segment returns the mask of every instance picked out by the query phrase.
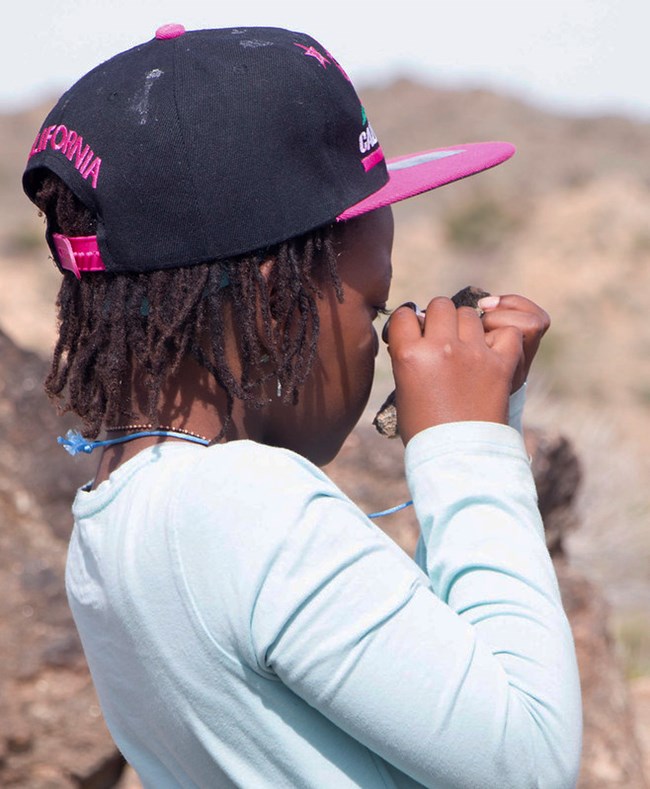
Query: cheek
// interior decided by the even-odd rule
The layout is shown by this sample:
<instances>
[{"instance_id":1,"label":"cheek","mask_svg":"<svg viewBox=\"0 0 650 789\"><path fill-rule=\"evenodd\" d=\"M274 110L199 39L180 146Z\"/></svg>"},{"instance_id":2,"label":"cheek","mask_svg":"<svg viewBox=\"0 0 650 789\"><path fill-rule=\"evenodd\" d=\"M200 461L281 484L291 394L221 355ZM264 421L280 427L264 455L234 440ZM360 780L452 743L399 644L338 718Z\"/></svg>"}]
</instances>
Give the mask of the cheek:
<instances>
[{"instance_id":1,"label":"cheek","mask_svg":"<svg viewBox=\"0 0 650 789\"><path fill-rule=\"evenodd\" d=\"M358 398L367 399L373 382L376 360L379 350L379 340L378 335L372 323L366 323L358 335L358 339L354 351L354 359L350 361L350 367L353 372L352 377L355 383L354 389Z\"/></svg>"},{"instance_id":2,"label":"cheek","mask_svg":"<svg viewBox=\"0 0 650 789\"><path fill-rule=\"evenodd\" d=\"M348 324L348 330L345 337L346 357L350 371L367 373L369 365L374 368L374 362L379 350L379 339L370 317L363 311L359 311Z\"/></svg>"},{"instance_id":3,"label":"cheek","mask_svg":"<svg viewBox=\"0 0 650 789\"><path fill-rule=\"evenodd\" d=\"M367 355L372 361L373 369L374 367L374 363L379 351L380 344L378 334L371 320L366 324L363 336L364 336L364 340L360 347L362 353Z\"/></svg>"}]
</instances>

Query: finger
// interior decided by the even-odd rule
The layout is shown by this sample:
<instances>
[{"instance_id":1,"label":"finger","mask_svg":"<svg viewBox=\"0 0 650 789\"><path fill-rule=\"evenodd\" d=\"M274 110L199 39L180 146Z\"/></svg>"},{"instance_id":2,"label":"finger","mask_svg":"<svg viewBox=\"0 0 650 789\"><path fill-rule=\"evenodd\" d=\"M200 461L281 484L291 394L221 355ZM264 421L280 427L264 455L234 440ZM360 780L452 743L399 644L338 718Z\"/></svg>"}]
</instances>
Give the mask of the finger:
<instances>
[{"instance_id":1,"label":"finger","mask_svg":"<svg viewBox=\"0 0 650 789\"><path fill-rule=\"evenodd\" d=\"M504 294L499 297L498 308L514 309L528 311L538 311L543 312L542 308L534 302L528 298L519 294Z\"/></svg>"},{"instance_id":2,"label":"finger","mask_svg":"<svg viewBox=\"0 0 650 789\"><path fill-rule=\"evenodd\" d=\"M470 343L478 342L485 339L485 327L474 307L460 307L457 311L458 332L460 340Z\"/></svg>"},{"instance_id":3,"label":"finger","mask_svg":"<svg viewBox=\"0 0 650 789\"><path fill-rule=\"evenodd\" d=\"M490 332L485 335L485 342L490 348L508 360L515 366L523 358L523 334L516 327L510 326L506 326Z\"/></svg>"},{"instance_id":4,"label":"finger","mask_svg":"<svg viewBox=\"0 0 650 789\"><path fill-rule=\"evenodd\" d=\"M547 312L534 302L523 296L516 294L508 294L496 297L488 297L479 301L479 305L484 311L486 316L505 310L513 310L538 315L547 328L550 326L550 317Z\"/></svg>"},{"instance_id":5,"label":"finger","mask_svg":"<svg viewBox=\"0 0 650 789\"><path fill-rule=\"evenodd\" d=\"M513 326L517 328L527 337L536 337L540 338L548 329L550 325L550 320L543 310L531 312L509 309L502 309L486 312L483 317L483 325L486 331L490 331L507 326Z\"/></svg>"},{"instance_id":6,"label":"finger","mask_svg":"<svg viewBox=\"0 0 650 789\"><path fill-rule=\"evenodd\" d=\"M525 356L523 340L523 335L514 327L508 326L486 334L486 344L491 348L492 352L498 354L504 366L504 371L508 377L511 392L518 390L525 379L525 374L520 373L525 363Z\"/></svg>"},{"instance_id":7,"label":"finger","mask_svg":"<svg viewBox=\"0 0 650 789\"><path fill-rule=\"evenodd\" d=\"M458 319L457 310L451 299L444 297L436 297L430 301L426 311L424 326L424 336L430 339L434 339L440 342L452 341L458 338Z\"/></svg>"},{"instance_id":8,"label":"finger","mask_svg":"<svg viewBox=\"0 0 650 789\"><path fill-rule=\"evenodd\" d=\"M382 339L392 347L404 343L412 343L422 338L421 318L409 304L402 305L393 311L389 319L382 332Z\"/></svg>"}]
</instances>

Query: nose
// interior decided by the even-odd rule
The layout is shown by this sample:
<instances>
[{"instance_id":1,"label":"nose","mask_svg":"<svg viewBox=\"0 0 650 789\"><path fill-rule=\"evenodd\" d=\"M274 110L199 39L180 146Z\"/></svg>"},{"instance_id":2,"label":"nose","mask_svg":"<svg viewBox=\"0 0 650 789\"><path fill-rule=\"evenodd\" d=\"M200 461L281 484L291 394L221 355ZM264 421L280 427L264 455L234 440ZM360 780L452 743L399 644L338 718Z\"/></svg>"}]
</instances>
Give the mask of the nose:
<instances>
[{"instance_id":1,"label":"nose","mask_svg":"<svg viewBox=\"0 0 650 789\"><path fill-rule=\"evenodd\" d=\"M408 301L396 308L386 321L383 327L381 337L383 342L387 344L388 342L388 328L393 315L399 308L406 307L413 310L419 319L421 324L423 323L425 311L420 309L420 307L414 302Z\"/></svg>"}]
</instances>

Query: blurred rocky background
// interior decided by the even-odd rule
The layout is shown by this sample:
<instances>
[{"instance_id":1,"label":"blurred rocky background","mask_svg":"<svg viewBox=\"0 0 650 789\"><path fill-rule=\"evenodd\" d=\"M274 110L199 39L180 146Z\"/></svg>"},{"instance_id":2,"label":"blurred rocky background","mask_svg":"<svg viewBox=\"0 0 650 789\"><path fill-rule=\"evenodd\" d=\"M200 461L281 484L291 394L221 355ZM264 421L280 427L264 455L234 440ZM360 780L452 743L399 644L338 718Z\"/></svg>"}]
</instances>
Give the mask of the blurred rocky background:
<instances>
[{"instance_id":1,"label":"blurred rocky background","mask_svg":"<svg viewBox=\"0 0 650 789\"><path fill-rule=\"evenodd\" d=\"M529 387L527 442L535 471L547 535L577 645L584 694L585 740L580 787L642 789L650 775L650 456L647 448L650 420L650 125L619 117L580 117L553 115L516 100L484 91L439 90L404 80L363 93L365 106L386 152L392 155L468 141L506 139L518 145L517 156L504 166L396 207L393 306L408 298L425 304L432 295L452 293L471 283L494 293L521 292L545 306L554 323L541 349ZM18 177L47 107L0 118L0 455L0 785L36 789L67 787L139 787L106 732L65 600L63 575L72 491L92 476L92 460L68 458L54 440L74 422L59 418L40 390L55 332L54 303L59 277L44 248L42 220L21 193ZM407 499L400 442L380 438L369 425L376 408L393 387L386 355L381 353L375 389L366 415L328 471L365 511L375 511ZM409 552L417 536L412 512L407 510L380 523Z\"/></svg>"}]
</instances>

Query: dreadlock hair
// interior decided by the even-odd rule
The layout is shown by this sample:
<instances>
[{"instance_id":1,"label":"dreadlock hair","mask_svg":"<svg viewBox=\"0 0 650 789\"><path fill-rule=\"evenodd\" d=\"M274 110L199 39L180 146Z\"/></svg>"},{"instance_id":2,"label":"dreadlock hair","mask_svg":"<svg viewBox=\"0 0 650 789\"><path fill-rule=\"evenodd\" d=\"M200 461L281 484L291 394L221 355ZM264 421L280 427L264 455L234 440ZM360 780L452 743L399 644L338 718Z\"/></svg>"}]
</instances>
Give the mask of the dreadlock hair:
<instances>
[{"instance_id":1,"label":"dreadlock hair","mask_svg":"<svg viewBox=\"0 0 650 789\"><path fill-rule=\"evenodd\" d=\"M262 384L271 377L280 382L283 402L297 403L300 388L309 374L315 357L319 331L317 301L323 294L320 286L332 284L339 302L344 298L334 250L335 226L328 225L271 247L228 259L145 273L116 273L94 272L79 279L66 270L57 299L59 333L44 390L59 403L61 412L72 411L83 419L85 435L95 438L105 421L132 410L131 387L135 372L144 385L148 401L140 406L151 423L156 423L161 389L188 355L193 356L226 392L228 405L225 423L215 441L226 433L235 397L254 407L263 407ZM46 174L34 200L46 217L50 231L76 236L95 234L97 224L92 214L56 175ZM224 307L229 303L237 329L241 374L234 374L225 356ZM260 263L271 258L275 259L268 280L261 274ZM264 363L272 370L261 374Z\"/></svg>"}]
</instances>

